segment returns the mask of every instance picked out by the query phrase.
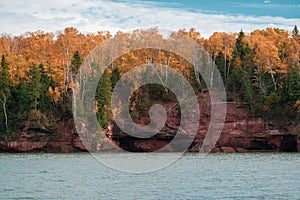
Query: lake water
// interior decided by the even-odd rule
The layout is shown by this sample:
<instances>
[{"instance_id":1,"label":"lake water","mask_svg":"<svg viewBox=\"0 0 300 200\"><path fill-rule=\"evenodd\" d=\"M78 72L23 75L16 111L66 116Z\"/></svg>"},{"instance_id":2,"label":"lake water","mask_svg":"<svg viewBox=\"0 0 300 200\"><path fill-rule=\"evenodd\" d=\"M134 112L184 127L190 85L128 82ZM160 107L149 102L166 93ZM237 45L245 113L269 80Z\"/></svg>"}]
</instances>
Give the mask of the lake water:
<instances>
[{"instance_id":1,"label":"lake water","mask_svg":"<svg viewBox=\"0 0 300 200\"><path fill-rule=\"evenodd\" d=\"M119 172L104 166L87 152L79 154L0 154L0 199L126 199L130 200L159 199L244 199L300 199L300 154L292 153L238 154L210 154L203 159L196 154L187 154L177 161L166 168L151 173L137 174ZM158 154L155 156L168 156L168 154Z\"/></svg>"}]
</instances>

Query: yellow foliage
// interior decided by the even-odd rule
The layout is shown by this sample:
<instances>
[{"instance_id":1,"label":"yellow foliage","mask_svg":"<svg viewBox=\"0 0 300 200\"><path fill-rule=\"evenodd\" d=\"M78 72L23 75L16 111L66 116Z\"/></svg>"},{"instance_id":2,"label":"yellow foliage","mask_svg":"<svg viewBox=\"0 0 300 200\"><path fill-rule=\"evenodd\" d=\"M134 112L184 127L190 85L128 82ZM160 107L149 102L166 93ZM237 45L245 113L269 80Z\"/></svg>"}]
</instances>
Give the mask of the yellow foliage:
<instances>
[{"instance_id":1,"label":"yellow foliage","mask_svg":"<svg viewBox=\"0 0 300 200\"><path fill-rule=\"evenodd\" d=\"M57 87L54 88L54 91L50 86L48 90L48 95L55 101L53 102L57 102L59 100L61 93L59 92L59 88Z\"/></svg>"},{"instance_id":2,"label":"yellow foliage","mask_svg":"<svg viewBox=\"0 0 300 200\"><path fill-rule=\"evenodd\" d=\"M297 110L298 113L300 113L300 100L297 100L294 106Z\"/></svg>"}]
</instances>

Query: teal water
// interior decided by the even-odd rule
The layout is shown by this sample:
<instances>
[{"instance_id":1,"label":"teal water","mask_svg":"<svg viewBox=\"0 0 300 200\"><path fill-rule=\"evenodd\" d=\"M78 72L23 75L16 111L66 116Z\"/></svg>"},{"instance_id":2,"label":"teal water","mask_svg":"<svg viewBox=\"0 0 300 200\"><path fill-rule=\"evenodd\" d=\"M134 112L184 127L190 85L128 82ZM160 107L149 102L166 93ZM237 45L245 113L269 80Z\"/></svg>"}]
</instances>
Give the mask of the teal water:
<instances>
[{"instance_id":1,"label":"teal water","mask_svg":"<svg viewBox=\"0 0 300 200\"><path fill-rule=\"evenodd\" d=\"M89 154L0 154L0 199L121 199L130 200L135 199L139 200L150 199L245 199L300 199L300 154L295 153L259 154L210 154L204 159L194 154L187 154L171 165L161 170L143 174L134 174L119 172L104 166ZM168 154L158 154L155 156L168 156Z\"/></svg>"}]
</instances>

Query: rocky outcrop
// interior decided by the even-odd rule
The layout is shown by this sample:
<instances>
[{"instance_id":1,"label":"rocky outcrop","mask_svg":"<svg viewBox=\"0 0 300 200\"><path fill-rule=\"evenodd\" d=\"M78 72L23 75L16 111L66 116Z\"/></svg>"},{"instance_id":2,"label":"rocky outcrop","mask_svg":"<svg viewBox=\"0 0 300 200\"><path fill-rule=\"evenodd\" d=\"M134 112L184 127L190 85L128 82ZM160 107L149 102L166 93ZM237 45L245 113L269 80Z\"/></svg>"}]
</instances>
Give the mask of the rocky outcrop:
<instances>
[{"instance_id":1,"label":"rocky outcrop","mask_svg":"<svg viewBox=\"0 0 300 200\"><path fill-rule=\"evenodd\" d=\"M222 132L215 146L211 151L216 153L219 152L232 153L237 152L241 153L250 152L278 152L282 151L293 152L300 151L300 144L298 138L298 150L297 147L297 130L295 133L275 129L269 126L269 122L265 121L261 117L250 116L249 111L249 106L241 103L233 102L231 103L227 103L227 112ZM173 139L178 130L180 122L180 112L172 108L167 117L166 123L163 129L156 135L148 139L139 139L133 138L124 133L117 128L114 128L112 135L112 139L118 142L123 149L130 151L155 151L163 147ZM198 131L188 151L193 152L198 152L207 132L211 116L210 111L211 113L210 97L208 92L203 92L199 98L200 112L201 114ZM167 151L177 151L176 146L172 146L167 149ZM170 105L164 104L166 110L170 110Z\"/></svg>"},{"instance_id":2,"label":"rocky outcrop","mask_svg":"<svg viewBox=\"0 0 300 200\"><path fill-rule=\"evenodd\" d=\"M46 138L44 134L35 134L21 133L19 139L14 141L0 141L0 152L30 152L41 151L47 144L49 139L47 136Z\"/></svg>"},{"instance_id":3,"label":"rocky outcrop","mask_svg":"<svg viewBox=\"0 0 300 200\"><path fill-rule=\"evenodd\" d=\"M81 151L110 152L120 151L116 148L116 144L123 149L128 151L149 152L157 151L168 144L174 137L177 134L180 122L180 113L177 109L173 108L173 103L167 103L162 105L169 111L165 125L155 136L145 139L132 137L121 131L118 127L111 124L106 131L106 137L99 139L96 134L90 134L93 136L82 141L76 131L72 118L59 120L54 127L46 131L32 130L29 129L25 132L21 132L18 139L13 141L7 140L0 140L0 152L64 152L64 153ZM285 131L276 129L268 122L259 117L250 116L248 106L238 103L227 103L227 113L222 132L215 146L211 151L215 153L221 152L226 153L265 152L277 152L284 151L293 152L300 151L300 137L297 137L300 128L298 124L293 125ZM203 92L199 98L199 102L201 114L198 131L188 151L193 152L198 152L207 132L210 121L210 97L208 92ZM186 142L184 135L176 144L168 146L164 151L180 151L180 143ZM150 120L143 116L138 122L141 125L145 125Z\"/></svg>"},{"instance_id":4,"label":"rocky outcrop","mask_svg":"<svg viewBox=\"0 0 300 200\"><path fill-rule=\"evenodd\" d=\"M64 119L66 120L61 120L57 122L56 126L52 128L53 132L50 131L46 133L37 129L27 129L28 132L23 132L19 133L19 139L13 141L7 140L0 141L0 152L54 152L52 153L61 152L65 153L70 152L81 151L85 149L76 148L75 143L77 137L75 131L73 127L73 123L72 119Z\"/></svg>"},{"instance_id":5,"label":"rocky outcrop","mask_svg":"<svg viewBox=\"0 0 300 200\"><path fill-rule=\"evenodd\" d=\"M52 130L48 132L42 131L39 132L39 129L28 129L28 132L23 132L19 133L18 139L14 140L0 140L0 152L38 152L57 153L61 153L82 152L90 150L91 151L102 151L100 152L108 151L110 152L115 151L115 144L111 139L107 138L103 138L101 144L96 142L95 138L91 138L90 140L83 143L81 139L77 133L72 118L64 119L58 121L55 126L50 129Z\"/></svg>"}]
</instances>

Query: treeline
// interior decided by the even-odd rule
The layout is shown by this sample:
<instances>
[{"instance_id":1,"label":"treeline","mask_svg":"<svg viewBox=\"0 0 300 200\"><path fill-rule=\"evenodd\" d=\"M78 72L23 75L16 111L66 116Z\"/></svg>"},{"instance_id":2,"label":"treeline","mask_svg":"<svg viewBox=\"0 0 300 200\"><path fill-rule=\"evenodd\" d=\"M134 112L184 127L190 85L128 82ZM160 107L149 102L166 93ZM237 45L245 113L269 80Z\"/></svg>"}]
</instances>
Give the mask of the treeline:
<instances>
[{"instance_id":1,"label":"treeline","mask_svg":"<svg viewBox=\"0 0 300 200\"><path fill-rule=\"evenodd\" d=\"M0 76L0 101L1 105L0 114L0 132L12 134L21 130L40 129L45 130L58 119L71 116L72 89L73 74L77 72L85 57L99 44L113 36L108 32L99 32L95 34L83 34L74 28L66 28L63 32L55 34L39 31L26 33L18 36L2 35L0 39L0 55L2 55ZM300 36L297 26L291 32L277 28L268 28L264 30L255 30L246 35L243 31L237 33L229 33L217 32L205 40L193 27L189 30L182 29L176 32L192 38L202 45L216 64L220 72L227 91L227 101L238 100L250 105L253 115L260 115L266 118L290 120L299 118L300 106ZM197 88L193 66L181 57L170 52L146 49L127 53L114 61L109 68L100 79L96 96L96 111L101 125L105 127L111 119L110 98L114 86L120 77L134 66L146 63L158 63L175 69L181 73ZM143 88L132 96L130 111L136 117L146 111L151 102L146 99L163 97L167 100L171 100L161 87L155 89ZM150 29L146 31L135 31L131 34L123 34L119 31L114 37L123 37L122 41L130 40L134 37L144 37L151 34L151 39L156 40L163 38L156 29ZM203 89L206 85L199 85L199 90Z\"/></svg>"}]
</instances>

